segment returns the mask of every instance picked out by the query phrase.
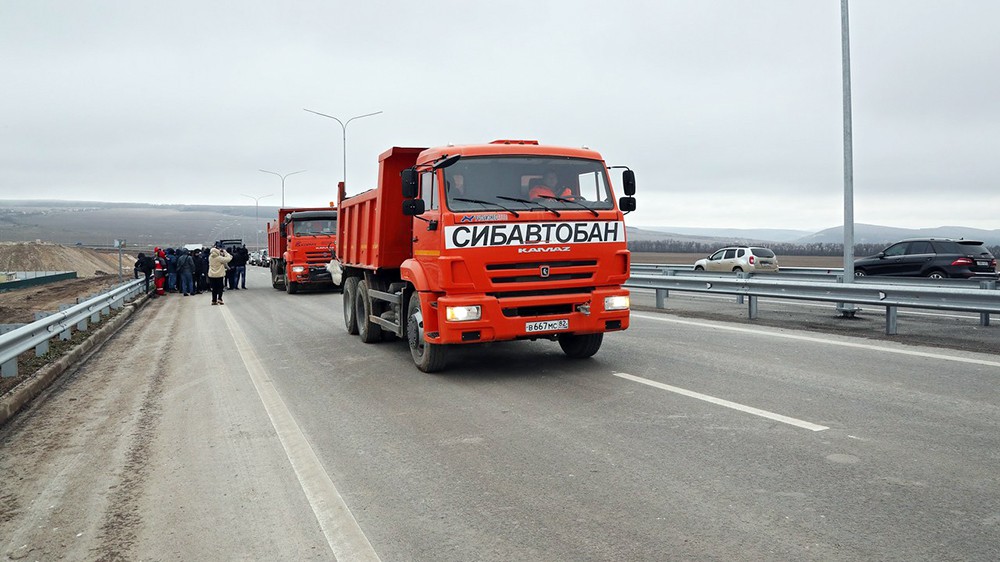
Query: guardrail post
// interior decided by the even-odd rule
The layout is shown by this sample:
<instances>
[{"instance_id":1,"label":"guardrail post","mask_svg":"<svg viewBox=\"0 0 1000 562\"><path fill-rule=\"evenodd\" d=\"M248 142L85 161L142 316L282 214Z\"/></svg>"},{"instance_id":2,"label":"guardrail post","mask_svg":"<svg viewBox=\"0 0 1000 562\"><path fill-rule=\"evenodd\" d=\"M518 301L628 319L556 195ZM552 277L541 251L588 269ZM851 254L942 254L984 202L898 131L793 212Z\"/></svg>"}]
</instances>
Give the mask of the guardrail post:
<instances>
[{"instance_id":1,"label":"guardrail post","mask_svg":"<svg viewBox=\"0 0 1000 562\"><path fill-rule=\"evenodd\" d=\"M669 297L669 290L665 289L655 289L656 299L656 309L665 309L665 299ZM674 271L667 269L663 270L663 276L674 276Z\"/></svg>"},{"instance_id":2,"label":"guardrail post","mask_svg":"<svg viewBox=\"0 0 1000 562\"><path fill-rule=\"evenodd\" d=\"M748 275L744 272L736 272L736 278L742 280L749 279ZM745 300L743 293L736 296L736 304L744 304Z\"/></svg>"},{"instance_id":3,"label":"guardrail post","mask_svg":"<svg viewBox=\"0 0 1000 562\"><path fill-rule=\"evenodd\" d=\"M753 295L749 296L748 313L750 319L756 319L758 315L758 297Z\"/></svg>"},{"instance_id":4,"label":"guardrail post","mask_svg":"<svg viewBox=\"0 0 1000 562\"><path fill-rule=\"evenodd\" d=\"M49 348L49 340L45 340L45 341L35 346L36 357L40 357L44 355L48 352ZM44 319L44 318L52 315L54 313L48 312L35 312L34 316L36 321Z\"/></svg>"},{"instance_id":5,"label":"guardrail post","mask_svg":"<svg viewBox=\"0 0 1000 562\"><path fill-rule=\"evenodd\" d=\"M16 357L1 365L0 366L0 377L4 378L8 378L17 376L17 359Z\"/></svg>"},{"instance_id":6,"label":"guardrail post","mask_svg":"<svg viewBox=\"0 0 1000 562\"><path fill-rule=\"evenodd\" d=\"M996 290L997 281L980 281L980 289L987 290ZM980 326L990 326L990 313L986 312L980 312Z\"/></svg>"},{"instance_id":7,"label":"guardrail post","mask_svg":"<svg viewBox=\"0 0 1000 562\"><path fill-rule=\"evenodd\" d=\"M90 322L96 324L100 322L100 310L97 310L92 312L90 316Z\"/></svg>"},{"instance_id":8,"label":"guardrail post","mask_svg":"<svg viewBox=\"0 0 1000 562\"><path fill-rule=\"evenodd\" d=\"M72 335L72 328L67 325L65 330L61 331L59 335L61 341L66 341L71 339ZM63 304L59 306L59 311L61 312L73 307L71 306L73 305Z\"/></svg>"},{"instance_id":9,"label":"guardrail post","mask_svg":"<svg viewBox=\"0 0 1000 562\"><path fill-rule=\"evenodd\" d=\"M897 335L897 315L898 311L896 306L886 306L886 335Z\"/></svg>"},{"instance_id":10,"label":"guardrail post","mask_svg":"<svg viewBox=\"0 0 1000 562\"><path fill-rule=\"evenodd\" d=\"M88 322L87 318L84 318L77 323L76 327L78 331L86 332L88 328Z\"/></svg>"}]
</instances>

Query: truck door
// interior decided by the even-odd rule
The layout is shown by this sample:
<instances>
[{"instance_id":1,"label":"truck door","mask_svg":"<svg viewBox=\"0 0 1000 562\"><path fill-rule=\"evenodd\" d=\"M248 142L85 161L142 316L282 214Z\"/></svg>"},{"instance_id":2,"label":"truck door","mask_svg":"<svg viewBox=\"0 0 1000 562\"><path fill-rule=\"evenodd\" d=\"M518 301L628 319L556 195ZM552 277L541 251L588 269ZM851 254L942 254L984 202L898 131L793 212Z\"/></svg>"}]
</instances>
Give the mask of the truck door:
<instances>
[{"instance_id":1,"label":"truck door","mask_svg":"<svg viewBox=\"0 0 1000 562\"><path fill-rule=\"evenodd\" d=\"M425 213L413 219L413 254L415 259L427 265L436 262L441 250L440 237L443 227L440 223L440 195L438 191L438 180L436 171L428 171L420 174L420 196L425 206Z\"/></svg>"}]
</instances>

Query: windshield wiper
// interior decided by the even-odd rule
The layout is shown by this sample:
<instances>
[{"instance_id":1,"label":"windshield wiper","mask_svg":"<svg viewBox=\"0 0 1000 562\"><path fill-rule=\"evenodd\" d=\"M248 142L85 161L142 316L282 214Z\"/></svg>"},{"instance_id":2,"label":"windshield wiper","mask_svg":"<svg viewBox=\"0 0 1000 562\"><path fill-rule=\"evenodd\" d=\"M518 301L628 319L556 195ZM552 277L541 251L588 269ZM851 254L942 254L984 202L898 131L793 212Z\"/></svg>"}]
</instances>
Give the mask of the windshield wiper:
<instances>
[{"instance_id":1,"label":"windshield wiper","mask_svg":"<svg viewBox=\"0 0 1000 562\"><path fill-rule=\"evenodd\" d=\"M550 211L556 215L554 216L560 217L561 215L557 210L547 206L537 201L532 201L527 199L517 198L502 196L494 196L498 199L520 202L530 205L537 205L541 207L546 210Z\"/></svg>"},{"instance_id":2,"label":"windshield wiper","mask_svg":"<svg viewBox=\"0 0 1000 562\"><path fill-rule=\"evenodd\" d=\"M575 200L554 196L543 195L539 195L540 198L553 199L565 203L571 203L576 205L591 212L596 218L600 214L595 210L586 205Z\"/></svg>"},{"instance_id":3,"label":"windshield wiper","mask_svg":"<svg viewBox=\"0 0 1000 562\"><path fill-rule=\"evenodd\" d=\"M469 202L483 205L488 206L498 207L503 210L510 212L515 218L519 217L519 213L515 211L497 203L478 199L458 198L457 197L450 200L455 201Z\"/></svg>"}]
</instances>

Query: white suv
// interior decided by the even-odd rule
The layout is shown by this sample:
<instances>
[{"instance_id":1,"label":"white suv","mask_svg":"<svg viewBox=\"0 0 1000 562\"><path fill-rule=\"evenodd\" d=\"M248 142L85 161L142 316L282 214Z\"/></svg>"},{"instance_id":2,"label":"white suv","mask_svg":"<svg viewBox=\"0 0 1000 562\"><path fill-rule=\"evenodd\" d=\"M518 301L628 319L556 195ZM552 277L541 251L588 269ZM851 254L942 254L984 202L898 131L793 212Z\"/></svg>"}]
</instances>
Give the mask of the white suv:
<instances>
[{"instance_id":1,"label":"white suv","mask_svg":"<svg viewBox=\"0 0 1000 562\"><path fill-rule=\"evenodd\" d=\"M777 258L772 250L760 247L729 247L718 250L708 257L695 261L694 270L699 271L703 270L712 271L737 272L778 272L779 268Z\"/></svg>"}]
</instances>

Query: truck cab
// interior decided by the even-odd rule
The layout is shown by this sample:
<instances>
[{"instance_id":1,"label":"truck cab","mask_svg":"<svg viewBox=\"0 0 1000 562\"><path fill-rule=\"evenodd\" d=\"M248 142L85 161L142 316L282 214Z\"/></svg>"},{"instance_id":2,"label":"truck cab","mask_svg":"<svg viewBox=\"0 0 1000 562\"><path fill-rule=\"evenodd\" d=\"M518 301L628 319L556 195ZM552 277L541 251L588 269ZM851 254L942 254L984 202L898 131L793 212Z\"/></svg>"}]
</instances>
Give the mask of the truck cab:
<instances>
[{"instance_id":1,"label":"truck cab","mask_svg":"<svg viewBox=\"0 0 1000 562\"><path fill-rule=\"evenodd\" d=\"M364 329L372 325L407 339L417 366L426 372L443 368L447 346L519 339L547 339L557 341L567 355L578 358L590 357L599 350L604 333L629 328L629 293L624 287L630 268L623 213L635 209L634 176L629 169L622 175L625 197L615 201L608 168L600 154L590 149L543 146L534 141L500 140L489 144L441 147L429 149L394 148L382 155L379 194L358 197L378 200L376 214L368 219L348 217L351 199L341 203L341 241L345 243L346 274L365 284L365 299L359 298L345 280L345 322L349 322L348 301L354 299L354 320L364 340ZM374 246L360 241L353 230L355 220L373 225L381 255L351 255ZM379 226L391 212L402 216L394 233ZM394 175L402 180L398 188L387 184Z\"/></svg>"},{"instance_id":2,"label":"truck cab","mask_svg":"<svg viewBox=\"0 0 1000 562\"><path fill-rule=\"evenodd\" d=\"M280 209L278 221L268 224L268 255L272 256L270 260L273 287L294 294L301 288L308 286L318 287L334 285L326 267L335 253L337 225L337 210L332 208L309 208L307 209Z\"/></svg>"}]
</instances>

